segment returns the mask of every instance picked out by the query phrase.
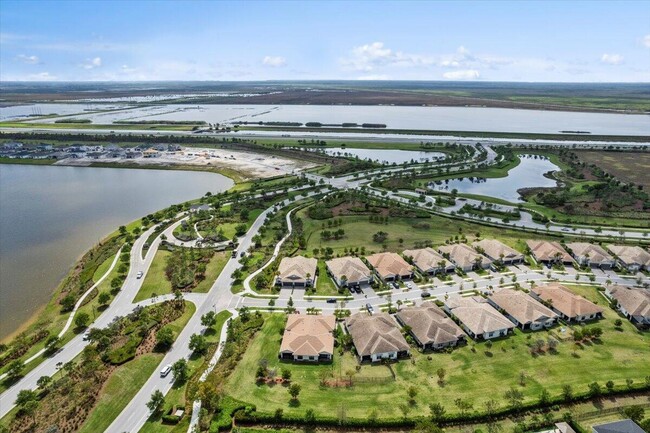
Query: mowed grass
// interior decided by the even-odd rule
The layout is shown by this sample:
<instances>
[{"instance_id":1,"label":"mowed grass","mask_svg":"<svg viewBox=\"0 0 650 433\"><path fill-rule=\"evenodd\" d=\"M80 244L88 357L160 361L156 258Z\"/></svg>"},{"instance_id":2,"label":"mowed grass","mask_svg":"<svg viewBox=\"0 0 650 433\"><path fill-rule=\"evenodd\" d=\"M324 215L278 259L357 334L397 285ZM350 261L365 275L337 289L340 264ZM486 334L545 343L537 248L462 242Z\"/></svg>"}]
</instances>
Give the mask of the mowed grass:
<instances>
[{"instance_id":1,"label":"mowed grass","mask_svg":"<svg viewBox=\"0 0 650 433\"><path fill-rule=\"evenodd\" d=\"M152 297L155 295L160 295L173 293L172 286L165 273L166 262L171 253L165 250L158 250L154 258L140 290L133 301L138 302ZM205 279L199 282L192 292L197 293L207 293L230 257L224 252L216 252L207 265L205 275Z\"/></svg>"},{"instance_id":2,"label":"mowed grass","mask_svg":"<svg viewBox=\"0 0 650 433\"><path fill-rule=\"evenodd\" d=\"M319 274L316 283L316 295L338 295L338 289L336 285L327 272L327 269L324 260L318 260L318 270Z\"/></svg>"},{"instance_id":3,"label":"mowed grass","mask_svg":"<svg viewBox=\"0 0 650 433\"><path fill-rule=\"evenodd\" d=\"M536 402L542 389L547 389L553 397L561 395L563 384L571 385L575 393L587 392L589 383L596 381L603 387L611 379L617 388L625 388L626 378L640 384L650 373L647 357L650 352L650 333L640 333L625 319L621 331L615 330L614 321L619 315L607 307L605 301L594 287L578 287L576 292L598 302L606 308L604 320L586 326L600 326L604 332L600 342L586 344L575 353L570 328L558 326L549 331L526 333L517 330L514 335L496 341L489 351L485 343L471 343L448 353L422 354L412 348L412 357L393 364L397 379L385 381L390 375L386 366L362 365L352 378L368 376L377 377L382 383L359 383L350 388L320 387L320 376L324 369L344 378L347 370L355 371L357 363L348 352L342 358L335 349L335 362L330 365L303 365L279 362L277 358L284 321L283 314L269 315L263 328L255 338L228 382L226 392L234 398L256 405L258 410L270 413L281 407L287 413L302 414L311 407L320 416L335 416L340 407L344 407L348 417L365 418L375 408L380 417L403 417L399 405L407 402L407 389L412 386L417 390L416 403L411 409L410 415L429 414L428 404L437 401L444 405L449 413L458 413L453 401L459 397L472 403L476 411L483 411L485 402L494 398L501 407L508 405L503 394L513 386L523 393L525 402ZM288 368L292 373L292 380L302 386L298 407L289 405L290 397L284 386L256 386L254 375L261 358L268 359L270 368ZM556 354L531 355L527 346L537 339L546 339L552 336L560 340ZM439 385L436 371L442 367L446 372L444 386ZM519 384L521 371L525 373L524 387Z\"/></svg>"}]
</instances>

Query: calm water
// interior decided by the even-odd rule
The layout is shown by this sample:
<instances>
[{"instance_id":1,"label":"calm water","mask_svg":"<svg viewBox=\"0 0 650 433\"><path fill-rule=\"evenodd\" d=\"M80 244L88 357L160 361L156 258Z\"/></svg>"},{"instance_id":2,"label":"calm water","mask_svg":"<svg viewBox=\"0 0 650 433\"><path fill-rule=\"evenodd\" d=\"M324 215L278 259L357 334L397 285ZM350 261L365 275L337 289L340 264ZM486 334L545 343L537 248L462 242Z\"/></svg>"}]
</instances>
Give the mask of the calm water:
<instances>
[{"instance_id":1,"label":"calm water","mask_svg":"<svg viewBox=\"0 0 650 433\"><path fill-rule=\"evenodd\" d=\"M208 191L217 192L230 188L234 182L222 175L210 173L152 170L12 165L0 164L0 300L0 337L6 336L49 300L52 291L78 257L117 227L167 206L200 197Z\"/></svg>"},{"instance_id":2,"label":"calm water","mask_svg":"<svg viewBox=\"0 0 650 433\"><path fill-rule=\"evenodd\" d=\"M198 120L213 123L224 123L236 121L254 121L315 122L339 124L346 122L386 124L388 128L463 131L557 133L561 131L585 131L593 134L616 135L650 135L650 116L607 113L588 113L474 107L413 107L391 106L328 106L306 105L159 105L108 113L85 114L75 117L92 119L94 123L108 124L118 120L174 120L179 121ZM14 107L0 108L0 117L9 117ZM40 104L43 113L53 111L45 104ZM44 121L53 123L55 118ZM78 109L81 105L72 105Z\"/></svg>"},{"instance_id":3,"label":"calm water","mask_svg":"<svg viewBox=\"0 0 650 433\"><path fill-rule=\"evenodd\" d=\"M368 159L382 163L395 163L399 164L413 160L418 161L423 161L427 160L432 161L438 158L444 158L444 153L438 152L416 151L397 150L385 149L369 149L347 148L327 148L322 150L328 154L336 156L355 156L361 159Z\"/></svg>"},{"instance_id":4,"label":"calm water","mask_svg":"<svg viewBox=\"0 0 650 433\"><path fill-rule=\"evenodd\" d=\"M440 191L449 191L456 189L462 193L475 194L500 198L512 202L517 202L521 201L517 190L521 188L534 187L552 187L556 186L557 182L551 179L544 177L543 174L551 171L558 171L559 167L547 160L541 159L536 159L532 156L523 156L518 166L508 172L508 176L503 178L473 179L450 179L448 183L442 182L440 185L432 184L430 188Z\"/></svg>"}]
</instances>

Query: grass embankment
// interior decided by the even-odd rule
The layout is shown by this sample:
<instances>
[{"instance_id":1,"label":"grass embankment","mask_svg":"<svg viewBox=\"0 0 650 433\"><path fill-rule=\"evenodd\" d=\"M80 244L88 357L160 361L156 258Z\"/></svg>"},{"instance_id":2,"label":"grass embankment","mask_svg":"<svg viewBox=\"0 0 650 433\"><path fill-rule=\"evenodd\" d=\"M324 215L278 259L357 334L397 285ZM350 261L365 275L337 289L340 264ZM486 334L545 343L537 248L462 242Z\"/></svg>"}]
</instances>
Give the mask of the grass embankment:
<instances>
[{"instance_id":1,"label":"grass embankment","mask_svg":"<svg viewBox=\"0 0 650 433\"><path fill-rule=\"evenodd\" d=\"M27 165L51 165L58 161L55 159L16 159L12 158L0 157L0 164L4 164Z\"/></svg>"},{"instance_id":2,"label":"grass embankment","mask_svg":"<svg viewBox=\"0 0 650 433\"><path fill-rule=\"evenodd\" d=\"M570 330L582 325L571 325L565 333L560 326L548 331L525 333L517 330L514 335L495 342L491 348L485 343L472 343L448 353L422 354L412 348L412 359L400 361L392 366L396 376L393 380L388 367L380 365L364 365L357 371L357 362L349 352L342 356L336 351L332 365L315 365L283 363L277 359L285 316L278 314L269 317L229 379L226 389L227 394L235 399L256 405L258 411L272 413L279 407L287 414L302 415L308 409L314 409L317 415L332 417L343 407L348 418L365 419L375 409L379 418L395 418L404 416L397 403L407 403L406 389L415 387L417 394L409 412L411 416L429 415L428 404L436 401L442 404L450 415L459 412L453 402L459 398L472 403L476 411L481 412L488 400L495 399L500 407L506 407L505 392L514 387L523 393L524 403L537 401L542 390L546 389L553 397L561 395L563 385L571 385L575 393L586 393L589 384L597 380L603 388L606 381L612 380L616 388L625 390L627 378L641 384L650 373L650 365L645 360L650 337L649 333L641 333L625 320L620 331L614 328L614 320L619 317L593 287L581 287L577 292L606 307L605 318L592 326L600 326L604 332L599 342L582 344L575 352ZM292 371L292 382L300 384L302 388L297 405L290 405L287 389L282 386L257 385L254 376L260 359L267 359L271 368L286 368ZM558 352L532 356L527 346L538 339L558 338ZM352 387L320 387L321 374L328 374L347 382L347 370L352 370ZM446 373L443 385L439 384L436 371L443 367ZM520 383L521 371L525 374L524 387Z\"/></svg>"}]
</instances>

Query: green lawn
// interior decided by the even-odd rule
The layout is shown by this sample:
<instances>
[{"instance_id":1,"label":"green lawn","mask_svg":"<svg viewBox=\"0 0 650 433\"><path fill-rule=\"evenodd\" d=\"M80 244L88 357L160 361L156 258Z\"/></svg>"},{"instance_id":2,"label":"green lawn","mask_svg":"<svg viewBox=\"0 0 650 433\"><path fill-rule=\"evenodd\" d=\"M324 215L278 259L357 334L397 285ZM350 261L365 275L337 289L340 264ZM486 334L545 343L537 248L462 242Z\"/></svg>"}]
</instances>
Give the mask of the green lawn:
<instances>
[{"instance_id":1,"label":"green lawn","mask_svg":"<svg viewBox=\"0 0 650 433\"><path fill-rule=\"evenodd\" d=\"M284 319L282 314L271 315L229 379L226 391L232 397L256 405L258 410L270 413L281 407L286 413L301 414L308 408L314 408L317 415L335 416L339 407L346 407L347 417L366 418L372 409L376 409L380 418L403 416L398 406L407 401L406 391L411 385L417 389L416 404L411 414L428 414L428 404L436 400L444 405L449 413L456 413L455 399L462 398L473 403L476 411L483 411L485 402L493 397L502 407L507 404L503 394L511 387L516 387L525 395L525 402L537 400L540 392L545 387L553 396L560 395L564 384L572 385L574 392L586 392L588 383L597 381L604 387L605 381L612 380L617 387L625 388L625 380L629 378L638 383L650 374L650 365L647 361L650 334L638 332L629 322L624 321L623 331L615 331L613 322L619 315L607 308L604 319L593 326L601 326L604 332L600 343L587 343L573 355L573 342L570 338L559 343L557 354L545 354L533 357L526 346L538 338L547 339L551 334L561 336L561 327L530 334L517 331L512 336L495 342L489 353L485 343L476 343L476 353L471 350L473 343L448 353L421 354L414 349L412 359L402 360L393 365L397 380L383 383L359 383L352 387L334 388L319 386L319 376L324 369L330 371L336 376L344 376L347 370L354 371L357 364L349 353L341 357L336 351L333 365L304 365L280 363L277 359ZM302 386L299 407L290 407L288 391L282 386L256 386L254 373L261 358L269 360L269 368L285 367L291 370L293 381ZM371 376L382 380L390 376L386 366L363 365L353 378ZM592 287L581 287L575 291L597 301L601 295ZM439 386L436 372L441 366L446 370L445 385ZM518 384L520 372L526 373L525 387ZM604 299L600 298L600 304L606 306Z\"/></svg>"},{"instance_id":2,"label":"green lawn","mask_svg":"<svg viewBox=\"0 0 650 433\"><path fill-rule=\"evenodd\" d=\"M326 266L324 260L318 260L318 276L316 286L316 295L338 295L338 289L336 285L327 272Z\"/></svg>"},{"instance_id":3,"label":"green lawn","mask_svg":"<svg viewBox=\"0 0 650 433\"><path fill-rule=\"evenodd\" d=\"M173 293L171 283L167 278L165 273L166 261L171 253L165 250L158 250L154 258L140 290L133 301L138 302L153 297L154 294L160 295ZM216 252L207 265L206 270L205 279L198 283L192 292L199 293L207 293L229 259L229 255L225 252Z\"/></svg>"}]
</instances>

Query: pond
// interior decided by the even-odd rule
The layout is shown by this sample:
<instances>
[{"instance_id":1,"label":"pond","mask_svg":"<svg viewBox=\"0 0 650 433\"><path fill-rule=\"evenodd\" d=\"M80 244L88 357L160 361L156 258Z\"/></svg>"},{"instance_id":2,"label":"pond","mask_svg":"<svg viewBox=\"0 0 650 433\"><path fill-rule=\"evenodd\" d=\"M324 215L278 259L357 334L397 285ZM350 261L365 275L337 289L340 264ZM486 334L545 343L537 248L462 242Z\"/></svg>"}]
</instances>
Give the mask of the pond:
<instances>
[{"instance_id":1,"label":"pond","mask_svg":"<svg viewBox=\"0 0 650 433\"><path fill-rule=\"evenodd\" d=\"M363 160L367 159L381 163L388 164L400 164L413 161L418 162L433 161L439 158L444 160L445 154L441 152L425 151L417 151L386 149L372 149L350 148L326 148L318 150L334 156L340 156L357 157Z\"/></svg>"},{"instance_id":2,"label":"pond","mask_svg":"<svg viewBox=\"0 0 650 433\"><path fill-rule=\"evenodd\" d=\"M516 203L522 201L517 190L522 188L543 187L553 187L558 184L555 180L547 178L543 174L553 171L560 171L559 167L548 160L536 155L523 155L519 165L509 171L507 176L502 178L469 178L451 179L428 184L430 188L437 191L451 192L454 188L460 193L474 194L498 198Z\"/></svg>"}]
</instances>

